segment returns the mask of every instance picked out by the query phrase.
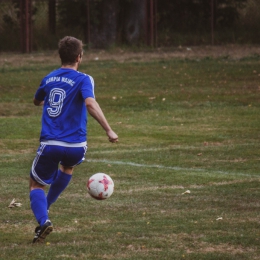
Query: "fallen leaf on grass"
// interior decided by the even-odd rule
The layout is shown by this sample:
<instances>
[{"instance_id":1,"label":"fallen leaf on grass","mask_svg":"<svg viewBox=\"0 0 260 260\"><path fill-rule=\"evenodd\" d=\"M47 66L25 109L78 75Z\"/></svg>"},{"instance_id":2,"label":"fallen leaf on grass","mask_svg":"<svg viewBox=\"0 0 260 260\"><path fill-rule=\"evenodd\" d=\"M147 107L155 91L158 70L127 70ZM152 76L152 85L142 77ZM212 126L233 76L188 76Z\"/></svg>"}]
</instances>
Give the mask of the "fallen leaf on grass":
<instances>
[{"instance_id":1,"label":"fallen leaf on grass","mask_svg":"<svg viewBox=\"0 0 260 260\"><path fill-rule=\"evenodd\" d=\"M186 191L182 193L182 195L185 194L190 194L192 192L190 190L186 190Z\"/></svg>"},{"instance_id":2,"label":"fallen leaf on grass","mask_svg":"<svg viewBox=\"0 0 260 260\"><path fill-rule=\"evenodd\" d=\"M14 198L9 205L8 207L11 208L16 207L20 207L23 205L20 203L16 202L16 201Z\"/></svg>"}]
</instances>

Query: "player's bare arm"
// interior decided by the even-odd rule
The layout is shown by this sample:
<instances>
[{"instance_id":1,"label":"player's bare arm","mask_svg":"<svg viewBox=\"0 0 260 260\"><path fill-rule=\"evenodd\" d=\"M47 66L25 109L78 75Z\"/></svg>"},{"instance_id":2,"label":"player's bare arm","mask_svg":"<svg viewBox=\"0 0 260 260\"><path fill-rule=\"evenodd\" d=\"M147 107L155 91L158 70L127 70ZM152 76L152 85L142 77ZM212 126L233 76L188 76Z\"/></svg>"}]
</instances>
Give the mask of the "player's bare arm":
<instances>
[{"instance_id":1,"label":"player's bare arm","mask_svg":"<svg viewBox=\"0 0 260 260\"><path fill-rule=\"evenodd\" d=\"M44 104L44 101L42 101L36 100L34 97L33 102L35 106L40 106Z\"/></svg>"},{"instance_id":2,"label":"player's bare arm","mask_svg":"<svg viewBox=\"0 0 260 260\"><path fill-rule=\"evenodd\" d=\"M110 142L114 143L118 141L118 137L116 133L112 130L105 117L102 110L99 105L94 98L86 98L85 101L86 106L89 114L101 125L104 130L105 130Z\"/></svg>"}]
</instances>

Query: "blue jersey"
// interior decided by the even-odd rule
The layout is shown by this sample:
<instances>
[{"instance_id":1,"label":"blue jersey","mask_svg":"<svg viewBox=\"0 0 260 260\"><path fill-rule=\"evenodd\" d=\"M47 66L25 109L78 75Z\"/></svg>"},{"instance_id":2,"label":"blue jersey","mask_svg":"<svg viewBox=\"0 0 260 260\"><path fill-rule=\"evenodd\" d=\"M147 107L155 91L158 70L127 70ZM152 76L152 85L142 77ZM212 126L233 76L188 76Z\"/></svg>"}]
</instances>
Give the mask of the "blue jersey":
<instances>
[{"instance_id":1,"label":"blue jersey","mask_svg":"<svg viewBox=\"0 0 260 260\"><path fill-rule=\"evenodd\" d=\"M42 81L35 95L35 99L39 101L44 101L42 119L42 128L40 137L40 141L45 141L52 140L70 143L78 143L85 142L87 138L87 112L85 104L85 99L89 97L94 98L94 82L92 77L83 73L67 68L60 68L47 75Z\"/></svg>"}]
</instances>

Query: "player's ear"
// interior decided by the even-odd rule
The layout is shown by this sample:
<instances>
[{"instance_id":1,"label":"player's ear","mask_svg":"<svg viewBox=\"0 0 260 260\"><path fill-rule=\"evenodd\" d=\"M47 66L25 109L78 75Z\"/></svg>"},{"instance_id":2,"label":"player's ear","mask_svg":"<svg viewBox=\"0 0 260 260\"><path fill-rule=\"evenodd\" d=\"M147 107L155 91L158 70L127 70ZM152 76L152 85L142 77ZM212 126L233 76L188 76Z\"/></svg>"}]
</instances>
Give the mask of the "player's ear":
<instances>
[{"instance_id":1,"label":"player's ear","mask_svg":"<svg viewBox=\"0 0 260 260\"><path fill-rule=\"evenodd\" d=\"M80 62L82 58L82 54L79 54L76 59L76 62Z\"/></svg>"}]
</instances>

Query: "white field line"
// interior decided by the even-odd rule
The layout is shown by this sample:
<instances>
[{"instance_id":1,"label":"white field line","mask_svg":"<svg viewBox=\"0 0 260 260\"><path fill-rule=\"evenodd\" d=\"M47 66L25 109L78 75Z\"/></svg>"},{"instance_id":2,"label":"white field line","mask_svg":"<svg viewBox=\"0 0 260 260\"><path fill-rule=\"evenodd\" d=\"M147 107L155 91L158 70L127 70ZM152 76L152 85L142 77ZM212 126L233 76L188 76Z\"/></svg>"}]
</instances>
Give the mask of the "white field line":
<instances>
[{"instance_id":1,"label":"white field line","mask_svg":"<svg viewBox=\"0 0 260 260\"><path fill-rule=\"evenodd\" d=\"M103 154L120 153L118 152L123 153L127 153L131 152L131 153L135 152L139 152L154 151L166 150L175 149L179 149L182 147L176 147L176 146L172 148L167 147L157 148L138 149L132 149L132 148L119 150L113 150L97 151L91 151L91 154ZM185 147L187 148L183 148L186 149L194 149L197 147Z\"/></svg>"},{"instance_id":2,"label":"white field line","mask_svg":"<svg viewBox=\"0 0 260 260\"><path fill-rule=\"evenodd\" d=\"M260 177L259 175L251 174L238 173L234 173L223 171L216 171L208 169L196 168L188 168L173 166L154 165L152 164L140 164L132 162L120 161L113 161L105 159L87 159L87 162L102 163L112 164L121 165L127 165L135 167L154 168L161 169L178 171L182 171L182 174L189 174L189 172L201 172L213 174L233 175L238 176L244 176L258 178Z\"/></svg>"},{"instance_id":3,"label":"white field line","mask_svg":"<svg viewBox=\"0 0 260 260\"><path fill-rule=\"evenodd\" d=\"M245 179L241 180L237 180L220 182L215 182L209 183L206 185L190 185L183 187L185 186L179 185L171 185L153 186L149 187L145 186L138 188L137 188L126 190L117 189L117 192L122 193L128 193L139 192L148 191L163 190L167 189L176 190L181 190L181 195L184 195L183 190L185 189L189 189L193 190L202 189L206 187L213 186L223 186L235 184L240 183L247 183L251 181L258 180L256 179L251 180ZM186 191L189 191L187 194L191 192L188 190Z\"/></svg>"},{"instance_id":4,"label":"white field line","mask_svg":"<svg viewBox=\"0 0 260 260\"><path fill-rule=\"evenodd\" d=\"M118 153L118 152L122 153L145 152L149 151L174 150L179 149L186 150L199 149L214 148L229 147L233 146L228 144L226 145L222 144L218 145L214 145L208 144L210 145L192 146L187 146L175 145L168 147L147 148L141 149L134 149L130 148L128 149L114 150L95 151L91 151L91 154L107 154ZM236 144L236 146L250 146L254 145L255 146L254 144L250 144L247 143L243 144Z\"/></svg>"}]
</instances>

